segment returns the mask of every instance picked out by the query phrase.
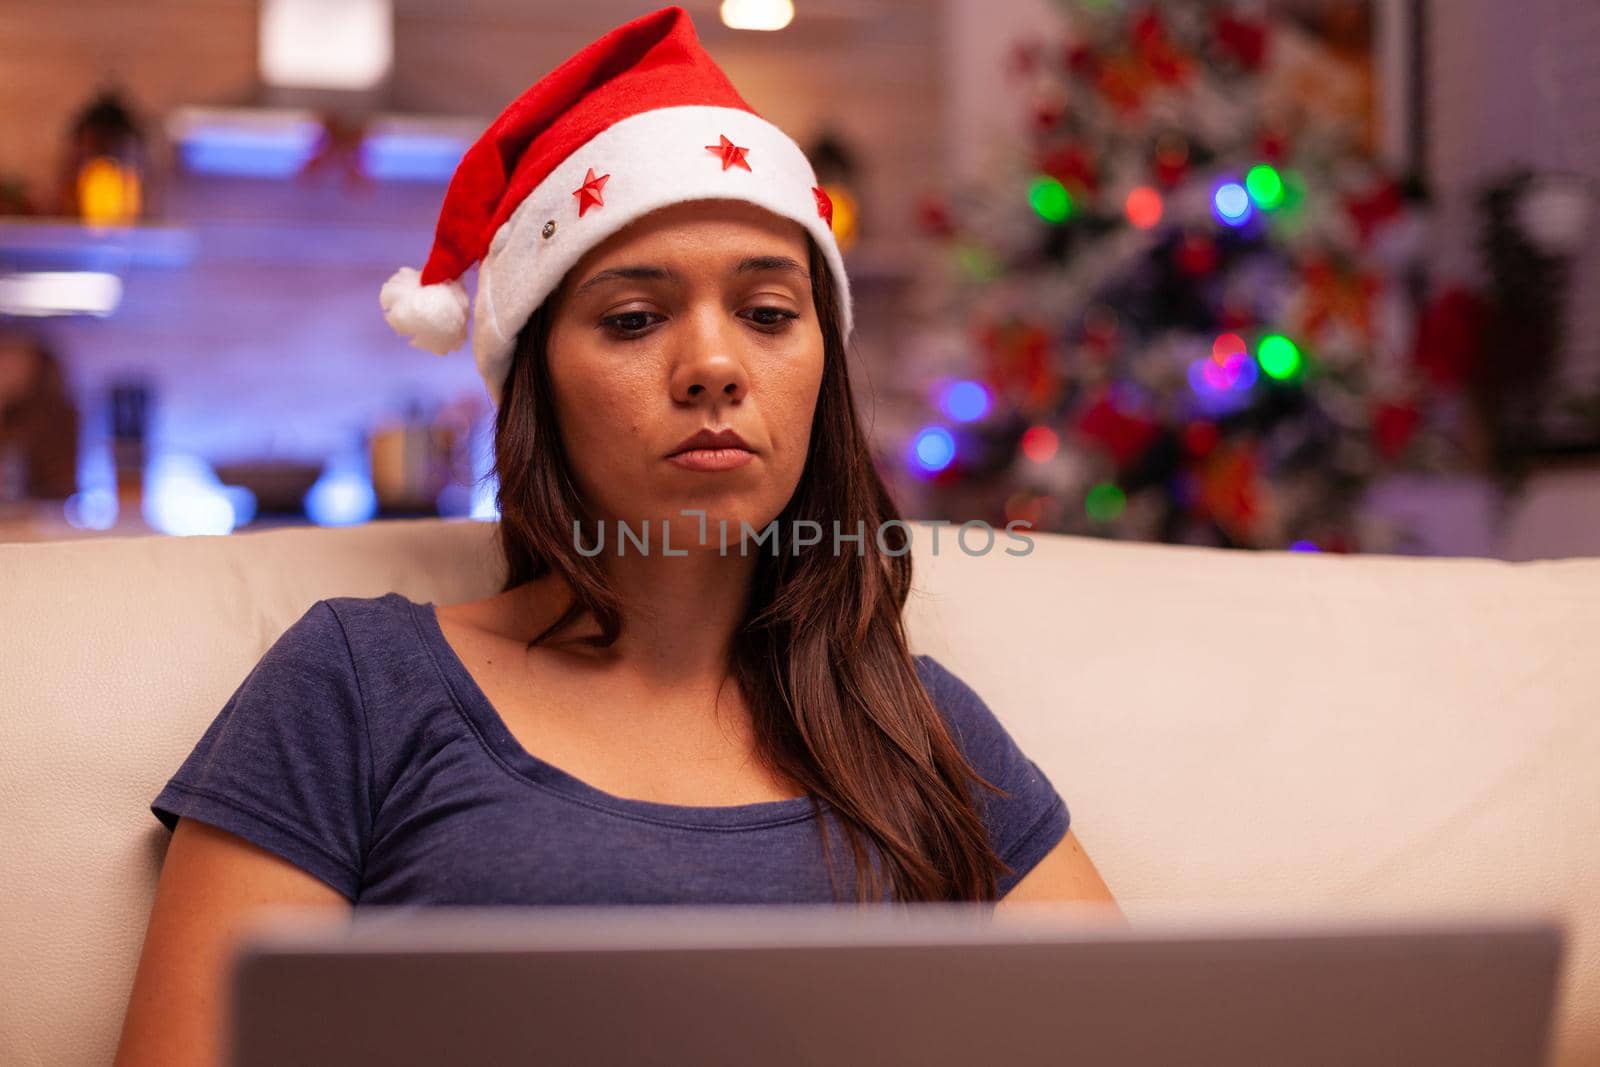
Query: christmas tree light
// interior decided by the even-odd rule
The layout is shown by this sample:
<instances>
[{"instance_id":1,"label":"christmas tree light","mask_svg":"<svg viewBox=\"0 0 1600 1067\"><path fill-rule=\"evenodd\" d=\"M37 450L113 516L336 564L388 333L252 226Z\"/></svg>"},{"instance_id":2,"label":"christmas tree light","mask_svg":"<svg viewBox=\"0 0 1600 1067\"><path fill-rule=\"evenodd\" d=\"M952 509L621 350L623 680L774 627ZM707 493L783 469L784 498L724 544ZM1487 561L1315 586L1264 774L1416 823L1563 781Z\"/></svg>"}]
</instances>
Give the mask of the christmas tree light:
<instances>
[{"instance_id":1,"label":"christmas tree light","mask_svg":"<svg viewBox=\"0 0 1600 1067\"><path fill-rule=\"evenodd\" d=\"M949 431L941 427L926 427L914 437L911 457L913 466L927 473L936 473L948 467L955 457L955 441Z\"/></svg>"},{"instance_id":2,"label":"christmas tree light","mask_svg":"<svg viewBox=\"0 0 1600 1067\"><path fill-rule=\"evenodd\" d=\"M1043 463L1055 455L1060 444L1057 434L1048 427L1035 425L1024 432L1021 443L1022 452L1030 460L1037 463Z\"/></svg>"},{"instance_id":3,"label":"christmas tree light","mask_svg":"<svg viewBox=\"0 0 1600 1067\"><path fill-rule=\"evenodd\" d=\"M1030 184L1028 195L1030 204L1039 216L1050 222L1057 223L1064 221L1072 211L1071 197L1063 184L1055 178L1047 176L1039 176Z\"/></svg>"},{"instance_id":4,"label":"christmas tree light","mask_svg":"<svg viewBox=\"0 0 1600 1067\"><path fill-rule=\"evenodd\" d=\"M1257 347L1257 359L1262 370L1271 377L1278 380L1286 380L1294 376L1301 366L1301 354L1297 346L1287 338L1281 335L1274 334L1262 338Z\"/></svg>"},{"instance_id":5,"label":"christmas tree light","mask_svg":"<svg viewBox=\"0 0 1600 1067\"><path fill-rule=\"evenodd\" d=\"M1257 205L1264 210L1272 211L1284 203L1285 192L1283 180L1275 168L1265 164L1261 164L1251 168L1246 177L1246 188Z\"/></svg>"},{"instance_id":6,"label":"christmas tree light","mask_svg":"<svg viewBox=\"0 0 1600 1067\"><path fill-rule=\"evenodd\" d=\"M978 381L962 380L951 384L943 392L940 405L943 410L951 419L964 422L980 419L990 410L990 396L988 390Z\"/></svg>"},{"instance_id":7,"label":"christmas tree light","mask_svg":"<svg viewBox=\"0 0 1600 1067\"><path fill-rule=\"evenodd\" d=\"M1230 181L1219 185L1213 195L1213 204L1216 215L1223 222L1231 226L1240 226L1248 221L1253 212L1249 192L1241 185Z\"/></svg>"},{"instance_id":8,"label":"christmas tree light","mask_svg":"<svg viewBox=\"0 0 1600 1067\"><path fill-rule=\"evenodd\" d=\"M1130 222L1138 229L1150 229L1159 223L1163 214L1163 203L1159 192L1149 186L1140 186L1129 193L1125 203L1125 210Z\"/></svg>"},{"instance_id":9,"label":"christmas tree light","mask_svg":"<svg viewBox=\"0 0 1600 1067\"><path fill-rule=\"evenodd\" d=\"M1085 511L1091 519L1101 522L1109 522L1115 520L1123 512L1126 502L1125 493L1114 484L1102 483L1091 488L1085 497Z\"/></svg>"}]
</instances>

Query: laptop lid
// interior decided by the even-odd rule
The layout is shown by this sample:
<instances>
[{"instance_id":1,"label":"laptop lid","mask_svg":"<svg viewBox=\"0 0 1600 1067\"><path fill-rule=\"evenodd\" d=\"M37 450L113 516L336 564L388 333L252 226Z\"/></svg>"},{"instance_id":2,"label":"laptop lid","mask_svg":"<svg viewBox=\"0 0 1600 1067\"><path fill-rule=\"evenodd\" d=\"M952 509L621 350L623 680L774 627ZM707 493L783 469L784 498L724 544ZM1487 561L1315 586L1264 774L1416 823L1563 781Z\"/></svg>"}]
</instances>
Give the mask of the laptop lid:
<instances>
[{"instance_id":1,"label":"laptop lid","mask_svg":"<svg viewBox=\"0 0 1600 1067\"><path fill-rule=\"evenodd\" d=\"M230 975L229 1062L241 1067L289 1063L386 1064L505 1063L687 1065L925 1065L1111 1063L1131 1067L1177 1064L1451 1064L1460 1067L1534 1067L1544 1062L1563 935L1558 920L1547 916L1314 920L1168 919L1121 927L1072 905L1025 905L997 912L964 903L909 907L796 906L473 909L358 908L345 919L276 912L244 937Z\"/></svg>"}]
</instances>

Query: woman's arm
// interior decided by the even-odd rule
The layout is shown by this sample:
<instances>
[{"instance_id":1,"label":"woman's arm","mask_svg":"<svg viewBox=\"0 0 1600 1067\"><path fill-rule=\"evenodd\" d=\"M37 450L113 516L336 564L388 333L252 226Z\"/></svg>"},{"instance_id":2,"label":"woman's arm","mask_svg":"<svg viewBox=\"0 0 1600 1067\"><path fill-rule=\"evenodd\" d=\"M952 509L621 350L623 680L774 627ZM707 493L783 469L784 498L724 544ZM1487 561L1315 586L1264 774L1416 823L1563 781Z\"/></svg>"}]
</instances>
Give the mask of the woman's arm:
<instances>
[{"instance_id":1,"label":"woman's arm","mask_svg":"<svg viewBox=\"0 0 1600 1067\"><path fill-rule=\"evenodd\" d=\"M222 1061L221 1032L227 992L223 987L234 939L253 911L267 905L291 905L348 910L352 905L339 891L283 859L235 835L194 819L179 819L163 865L116 1055L114 1067L144 1067L150 1065L213 1067Z\"/></svg>"},{"instance_id":2,"label":"woman's arm","mask_svg":"<svg viewBox=\"0 0 1600 1067\"><path fill-rule=\"evenodd\" d=\"M1086 902L1104 905L1113 916L1126 924L1126 919L1094 865L1077 840L1073 830L1068 829L1063 839L1032 868L1008 893L997 902L996 907L1004 907L1014 902L1038 901L1059 902Z\"/></svg>"}]
</instances>

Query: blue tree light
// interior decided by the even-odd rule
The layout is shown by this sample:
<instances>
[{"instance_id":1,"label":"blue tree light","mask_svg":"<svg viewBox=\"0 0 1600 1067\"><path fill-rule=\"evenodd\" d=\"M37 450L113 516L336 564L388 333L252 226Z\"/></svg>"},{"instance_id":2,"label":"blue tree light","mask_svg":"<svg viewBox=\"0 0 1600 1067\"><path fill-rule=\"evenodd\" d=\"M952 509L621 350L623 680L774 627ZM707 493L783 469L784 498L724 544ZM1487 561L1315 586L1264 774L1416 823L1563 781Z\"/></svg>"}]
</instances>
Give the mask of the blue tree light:
<instances>
[{"instance_id":1,"label":"blue tree light","mask_svg":"<svg viewBox=\"0 0 1600 1067\"><path fill-rule=\"evenodd\" d=\"M954 437L944 427L933 426L923 428L914 437L911 452L911 463L925 473L936 473L948 467L955 457L956 448Z\"/></svg>"},{"instance_id":2,"label":"blue tree light","mask_svg":"<svg viewBox=\"0 0 1600 1067\"><path fill-rule=\"evenodd\" d=\"M956 421L967 422L980 419L988 413L991 405L989 390L977 381L963 380L952 383L944 389L940 401L940 407L948 417Z\"/></svg>"},{"instance_id":3,"label":"blue tree light","mask_svg":"<svg viewBox=\"0 0 1600 1067\"><path fill-rule=\"evenodd\" d=\"M1245 224L1255 211L1249 194L1245 187L1237 182L1229 181L1219 185L1213 195L1213 205L1214 211L1219 220L1228 225L1237 227Z\"/></svg>"}]
</instances>

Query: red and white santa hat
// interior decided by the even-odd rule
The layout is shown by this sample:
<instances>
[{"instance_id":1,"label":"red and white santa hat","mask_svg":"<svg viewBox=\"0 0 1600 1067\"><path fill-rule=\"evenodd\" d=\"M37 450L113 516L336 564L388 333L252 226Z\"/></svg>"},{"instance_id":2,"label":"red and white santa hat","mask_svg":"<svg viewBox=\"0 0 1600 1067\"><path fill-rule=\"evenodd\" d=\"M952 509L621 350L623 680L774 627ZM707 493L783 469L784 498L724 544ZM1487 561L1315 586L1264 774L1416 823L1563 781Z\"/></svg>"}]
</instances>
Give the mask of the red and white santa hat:
<instances>
[{"instance_id":1,"label":"red and white santa hat","mask_svg":"<svg viewBox=\"0 0 1600 1067\"><path fill-rule=\"evenodd\" d=\"M390 327L419 347L443 355L467 340L468 295L459 277L479 262L471 338L478 369L498 407L519 330L587 250L639 217L673 203L705 198L749 201L806 227L831 266L846 337L853 327L849 286L832 227L832 206L804 153L789 136L754 112L702 47L687 12L674 5L630 21L586 46L515 99L466 152L448 187L425 268L402 268L381 288L380 301Z\"/></svg>"}]
</instances>

